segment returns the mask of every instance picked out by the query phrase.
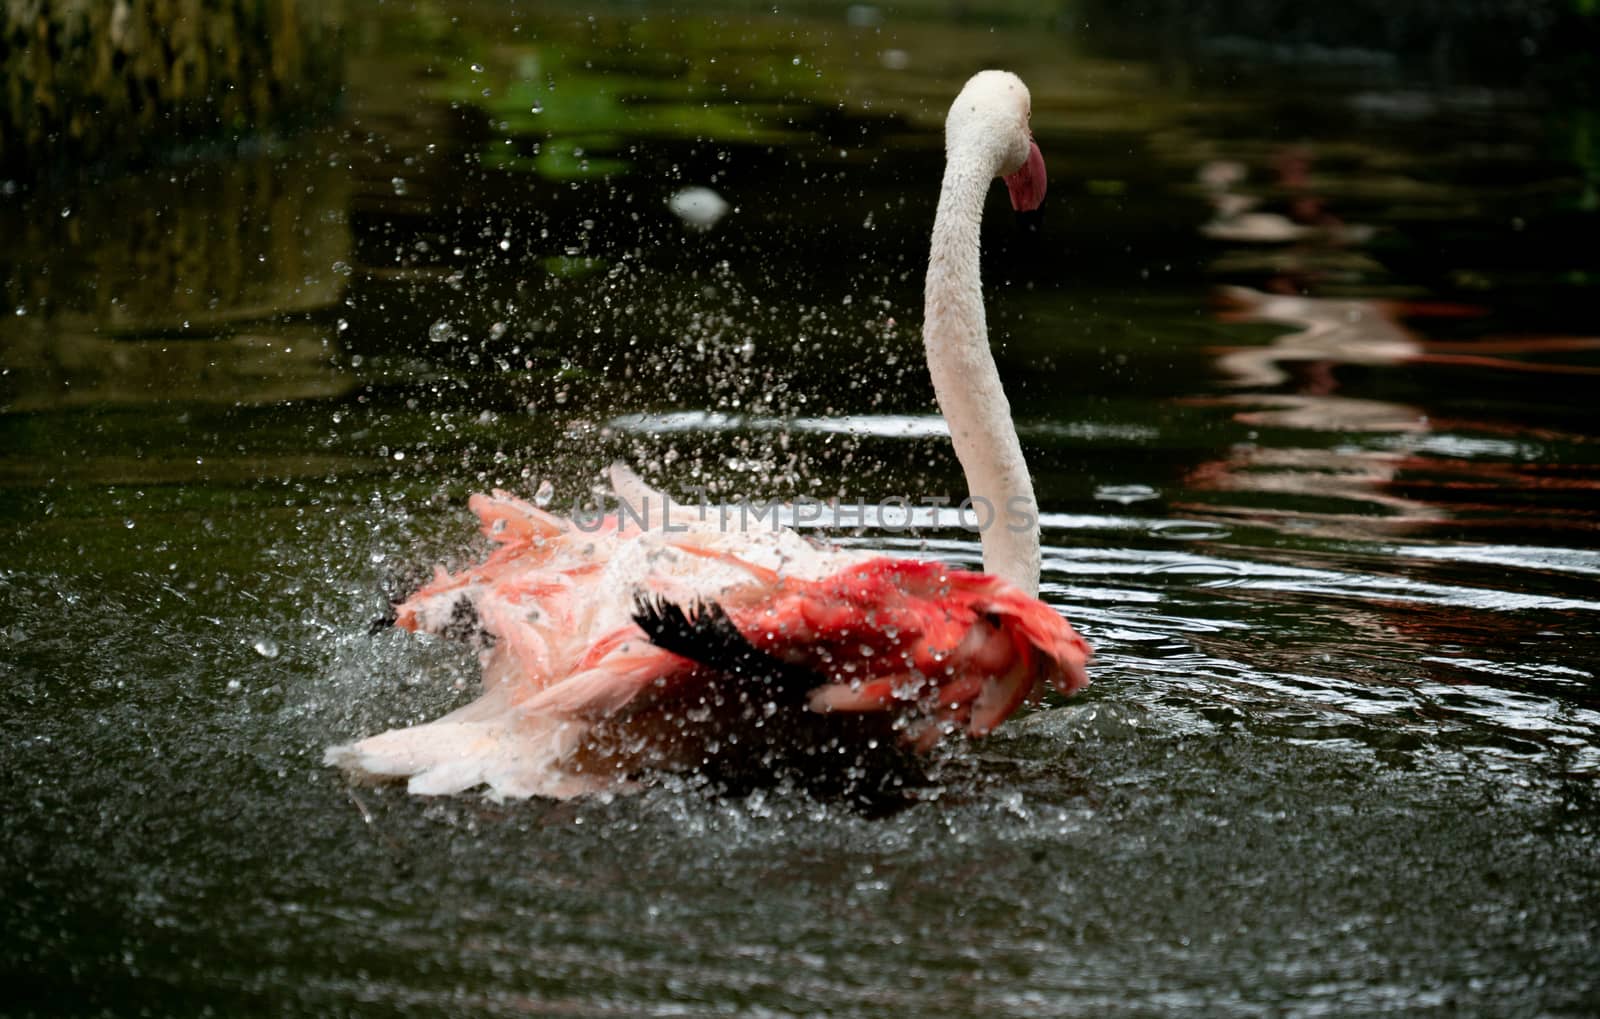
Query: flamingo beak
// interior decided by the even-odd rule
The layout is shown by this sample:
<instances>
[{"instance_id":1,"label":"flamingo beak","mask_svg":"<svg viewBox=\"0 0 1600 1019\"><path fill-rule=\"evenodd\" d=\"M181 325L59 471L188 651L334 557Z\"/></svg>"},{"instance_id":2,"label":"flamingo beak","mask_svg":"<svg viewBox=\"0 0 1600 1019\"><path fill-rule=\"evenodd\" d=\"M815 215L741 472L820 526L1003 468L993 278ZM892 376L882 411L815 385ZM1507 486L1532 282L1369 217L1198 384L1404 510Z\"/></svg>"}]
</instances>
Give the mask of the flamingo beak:
<instances>
[{"instance_id":1,"label":"flamingo beak","mask_svg":"<svg viewBox=\"0 0 1600 1019\"><path fill-rule=\"evenodd\" d=\"M1046 170L1039 147L1030 138L1030 151L1025 163L1018 171L1003 178L1009 192L1014 209L1019 212L1034 211L1044 201L1047 185Z\"/></svg>"}]
</instances>

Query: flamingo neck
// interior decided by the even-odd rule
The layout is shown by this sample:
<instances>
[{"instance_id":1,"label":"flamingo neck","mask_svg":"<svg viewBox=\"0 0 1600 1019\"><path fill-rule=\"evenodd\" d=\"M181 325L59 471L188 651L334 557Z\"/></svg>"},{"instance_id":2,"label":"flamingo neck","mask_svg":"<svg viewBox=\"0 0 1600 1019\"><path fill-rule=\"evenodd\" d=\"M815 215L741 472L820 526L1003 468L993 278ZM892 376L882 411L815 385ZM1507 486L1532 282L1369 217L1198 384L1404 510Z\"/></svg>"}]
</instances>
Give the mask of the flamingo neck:
<instances>
[{"instance_id":1,"label":"flamingo neck","mask_svg":"<svg viewBox=\"0 0 1600 1019\"><path fill-rule=\"evenodd\" d=\"M985 195L998 169L980 147L951 145L948 150L946 171L934 223L925 292L924 346L936 397L948 424L957 457L962 465L981 532L984 571L1003 577L1031 595L1038 594L1040 556L1037 503L1010 410L988 342L979 263L981 223Z\"/></svg>"}]
</instances>

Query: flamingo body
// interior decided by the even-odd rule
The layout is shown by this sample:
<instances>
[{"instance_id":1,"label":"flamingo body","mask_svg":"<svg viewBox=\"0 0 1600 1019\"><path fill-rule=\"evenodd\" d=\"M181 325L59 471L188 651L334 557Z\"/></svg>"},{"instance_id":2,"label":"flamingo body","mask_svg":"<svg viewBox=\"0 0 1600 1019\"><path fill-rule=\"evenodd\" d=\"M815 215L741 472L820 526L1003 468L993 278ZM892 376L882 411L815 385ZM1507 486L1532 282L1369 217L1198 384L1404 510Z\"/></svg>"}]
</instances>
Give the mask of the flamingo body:
<instances>
[{"instance_id":1,"label":"flamingo body","mask_svg":"<svg viewBox=\"0 0 1600 1019\"><path fill-rule=\"evenodd\" d=\"M717 754L707 747L759 722L794 727L799 712L816 738L896 741L924 751L948 731L984 736L1025 701L1050 686L1067 695L1086 685L1087 645L1057 612L998 577L921 561L896 559L818 546L791 532L724 531L713 521L678 531L617 515L581 526L509 495L475 495L470 503L496 547L486 561L453 574L444 572L396 608L396 624L404 629L472 641L480 647L484 692L478 700L430 724L393 731L329 752L330 761L370 777L407 777L412 792L442 795L485 784L493 796L569 796L623 786L642 769L697 767ZM683 616L713 614L730 625L744 659L693 647L672 651L648 617L650 604L679 606ZM638 495L642 484L625 467L613 467L614 488ZM821 718L854 715L833 736ZM771 740L749 741L762 754Z\"/></svg>"}]
</instances>

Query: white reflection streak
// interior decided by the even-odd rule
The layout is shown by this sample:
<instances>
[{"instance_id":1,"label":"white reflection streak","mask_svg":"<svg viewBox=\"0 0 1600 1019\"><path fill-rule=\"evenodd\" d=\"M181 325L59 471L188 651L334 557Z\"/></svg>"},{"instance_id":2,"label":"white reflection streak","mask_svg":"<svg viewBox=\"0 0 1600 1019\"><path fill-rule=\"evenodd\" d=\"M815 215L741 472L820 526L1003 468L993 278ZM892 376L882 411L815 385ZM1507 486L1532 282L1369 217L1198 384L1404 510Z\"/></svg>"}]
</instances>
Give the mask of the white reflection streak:
<instances>
[{"instance_id":1,"label":"white reflection streak","mask_svg":"<svg viewBox=\"0 0 1600 1019\"><path fill-rule=\"evenodd\" d=\"M808 433L916 440L949 437L948 425L939 415L873 414L786 418L734 415L715 411L693 410L622 415L608 421L606 426L616 431L659 435L701 432L714 433L735 431ZM1156 438L1157 429L1142 426L1089 422L1063 422L1046 420L1016 423L1021 435L1086 439L1101 438L1135 440Z\"/></svg>"}]
</instances>

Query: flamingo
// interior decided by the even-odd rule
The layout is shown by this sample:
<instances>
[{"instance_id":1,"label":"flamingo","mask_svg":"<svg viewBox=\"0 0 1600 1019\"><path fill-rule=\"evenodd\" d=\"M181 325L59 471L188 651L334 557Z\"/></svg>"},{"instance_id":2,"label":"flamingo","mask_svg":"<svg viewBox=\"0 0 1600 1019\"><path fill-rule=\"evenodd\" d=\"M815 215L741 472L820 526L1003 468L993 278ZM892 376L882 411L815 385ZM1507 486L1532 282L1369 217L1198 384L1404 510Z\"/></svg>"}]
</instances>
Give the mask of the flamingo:
<instances>
[{"instance_id":1,"label":"flamingo","mask_svg":"<svg viewBox=\"0 0 1600 1019\"><path fill-rule=\"evenodd\" d=\"M1030 92L1015 74L989 69L968 80L946 119L946 170L933 228L925 295L924 345L932 380L975 504L1004 509L981 534L984 572L825 546L778 527L732 528L676 503L618 463L608 477L622 509L595 522L564 518L501 490L469 501L494 549L485 562L451 574L437 567L433 580L394 609L398 627L474 641L481 651L481 697L438 720L328 749L326 759L359 779L404 779L414 795L451 794L482 786L492 798L565 797L631 789L651 771L710 769L722 777L770 774L794 764L836 764L857 777L879 765L886 747L911 759L951 733L980 738L1049 686L1068 696L1087 684L1088 645L1059 613L1037 598L1040 562L1037 504L987 337L979 271L980 220L988 186L1002 176L1017 210L1037 209L1047 188L1044 162L1030 132Z\"/></svg>"}]
</instances>

